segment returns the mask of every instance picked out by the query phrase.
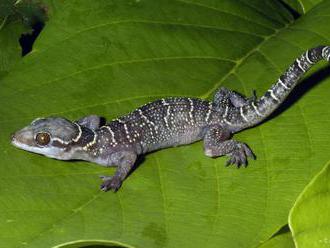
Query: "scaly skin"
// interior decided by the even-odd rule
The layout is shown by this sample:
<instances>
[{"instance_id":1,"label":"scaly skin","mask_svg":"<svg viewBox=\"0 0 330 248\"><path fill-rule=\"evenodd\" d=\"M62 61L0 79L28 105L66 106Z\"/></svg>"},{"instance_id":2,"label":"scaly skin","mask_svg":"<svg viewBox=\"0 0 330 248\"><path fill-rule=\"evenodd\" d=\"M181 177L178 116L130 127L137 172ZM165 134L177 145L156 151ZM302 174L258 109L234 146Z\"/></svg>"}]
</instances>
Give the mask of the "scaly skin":
<instances>
[{"instance_id":1,"label":"scaly skin","mask_svg":"<svg viewBox=\"0 0 330 248\"><path fill-rule=\"evenodd\" d=\"M118 166L114 177L102 176L103 182L101 186L102 190L118 190L132 168L138 156L159 149L192 143L199 140L204 140L204 152L206 156L215 157L226 155L230 157L226 164L247 165L247 157L254 158L254 154L247 145L230 138L234 133L256 125L262 121L268 116L281 104L296 85L304 73L315 63L323 59L329 61L330 55L330 46L320 46L309 50L299 57L278 80L260 99L252 98L248 99L235 92L221 87L215 94L214 100L210 102L195 98L175 97L158 100L147 104L126 115L101 126L101 118L94 115L88 116L74 122L61 118L52 117L43 119L36 119L30 125L15 133L12 138L13 145L25 150L62 160L77 159L90 161L106 166Z\"/></svg>"}]
</instances>

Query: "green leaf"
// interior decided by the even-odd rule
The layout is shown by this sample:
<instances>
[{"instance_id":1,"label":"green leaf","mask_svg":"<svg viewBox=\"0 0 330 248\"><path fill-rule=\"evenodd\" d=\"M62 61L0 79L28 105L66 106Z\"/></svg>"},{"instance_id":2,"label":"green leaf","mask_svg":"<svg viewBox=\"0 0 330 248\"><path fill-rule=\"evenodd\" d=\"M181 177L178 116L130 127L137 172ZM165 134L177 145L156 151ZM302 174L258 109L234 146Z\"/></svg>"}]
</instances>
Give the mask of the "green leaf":
<instances>
[{"instance_id":1,"label":"green leaf","mask_svg":"<svg viewBox=\"0 0 330 248\"><path fill-rule=\"evenodd\" d=\"M297 247L302 248L306 247L311 248L316 248L329 247L330 241L329 232L330 234L330 163L328 163L321 172L317 174L304 190L299 196L290 213L289 218L289 222L293 237Z\"/></svg>"},{"instance_id":2,"label":"green leaf","mask_svg":"<svg viewBox=\"0 0 330 248\"><path fill-rule=\"evenodd\" d=\"M295 246L290 231L288 232L277 235L264 243L261 245L257 247L259 248L295 248Z\"/></svg>"},{"instance_id":3,"label":"green leaf","mask_svg":"<svg viewBox=\"0 0 330 248\"><path fill-rule=\"evenodd\" d=\"M330 85L326 70L321 70L325 63L315 66L298 91L293 92L290 103L280 114L259 126L235 135L236 139L247 142L259 157L246 168L224 167L225 158L211 159L203 155L201 143L163 150L147 155L140 165L128 178L117 194L100 192L98 175L111 174L114 170L85 162L71 162L59 161L15 149L9 142L10 133L26 125L33 119L41 116L58 115L73 119L92 113L102 115L110 119L128 112L142 104L161 97L183 95L212 99L213 92L221 85L248 95L256 88L259 95L263 94L296 57L310 47L329 43L330 33L329 19L330 1L320 4L296 21L278 1L210 1L172 1L130 0L122 1L48 1L49 20L34 48L1 82L0 99L0 171L1 175L0 206L0 247L48 247L75 242L96 242L123 244L128 247L255 247L267 240L286 223L289 210L298 194L329 159Z\"/></svg>"},{"instance_id":4,"label":"green leaf","mask_svg":"<svg viewBox=\"0 0 330 248\"><path fill-rule=\"evenodd\" d=\"M46 14L44 10L40 4L33 0L31 1L24 0L20 1L14 0L1 0L0 5L0 50L1 48L0 57L0 78L8 73L11 67L12 67L21 59L22 49L19 43L19 39L23 33L31 32L31 28L36 21L42 21L42 22L46 20Z\"/></svg>"},{"instance_id":5,"label":"green leaf","mask_svg":"<svg viewBox=\"0 0 330 248\"><path fill-rule=\"evenodd\" d=\"M119 243L113 242L115 243L109 242L108 241L106 245L104 242L96 241L87 241L89 242L84 241L82 242L69 242L69 243L58 246L60 248L122 248L129 247Z\"/></svg>"},{"instance_id":6,"label":"green leaf","mask_svg":"<svg viewBox=\"0 0 330 248\"><path fill-rule=\"evenodd\" d=\"M1 50L0 57L0 80L9 70L21 57L21 48L19 44L18 40L20 36L25 30L21 25L17 23L13 23L7 24L8 17L0 18L0 46Z\"/></svg>"},{"instance_id":7,"label":"green leaf","mask_svg":"<svg viewBox=\"0 0 330 248\"><path fill-rule=\"evenodd\" d=\"M283 0L283 1L296 11L301 14L307 13L310 9L322 2L324 0Z\"/></svg>"}]
</instances>

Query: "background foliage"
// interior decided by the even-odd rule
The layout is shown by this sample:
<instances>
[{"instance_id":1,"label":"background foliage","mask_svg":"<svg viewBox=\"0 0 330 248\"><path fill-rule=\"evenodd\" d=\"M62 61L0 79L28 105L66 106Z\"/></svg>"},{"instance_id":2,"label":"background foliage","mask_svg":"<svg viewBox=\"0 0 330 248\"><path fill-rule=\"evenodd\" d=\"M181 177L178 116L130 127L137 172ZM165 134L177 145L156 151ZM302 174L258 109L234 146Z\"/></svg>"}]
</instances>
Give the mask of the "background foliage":
<instances>
[{"instance_id":1,"label":"background foliage","mask_svg":"<svg viewBox=\"0 0 330 248\"><path fill-rule=\"evenodd\" d=\"M330 243L329 232L330 234L330 166L328 164L311 182L305 189L301 195L300 195L290 213L289 221L295 242L300 247L329 247Z\"/></svg>"},{"instance_id":2,"label":"background foliage","mask_svg":"<svg viewBox=\"0 0 330 248\"><path fill-rule=\"evenodd\" d=\"M283 0L284 3L288 4L288 6L292 8L294 10L301 14L305 14L306 13L312 8L316 5L322 2L322 0Z\"/></svg>"},{"instance_id":3,"label":"background foliage","mask_svg":"<svg viewBox=\"0 0 330 248\"><path fill-rule=\"evenodd\" d=\"M75 119L92 113L104 116L110 119L125 113L142 104L163 96L193 96L212 100L213 92L221 85L248 95L255 89L259 95L263 94L296 57L309 48L321 44L329 44L330 32L330 1L300 2L309 6L297 20L281 1L182 0L170 1L129 0L121 1L47 1L41 6L36 2L27 2L40 7L47 13L48 21L29 54L21 59L17 38L19 34L26 31L27 25L18 17L9 20L10 13L1 13L0 44L1 51L0 78L0 174L0 246L13 247L76 247L85 244L105 244L132 247L294 247L291 232L287 227L289 212L299 194L310 181L329 161L330 91L329 72L325 62L315 66L278 112L264 124L236 135L236 139L247 142L259 158L251 162L248 168L224 167L225 158L211 159L204 156L200 144L168 149L147 155L138 168L125 182L117 194L100 192L98 175L114 173L111 169L84 162L63 162L17 150L9 144L10 133L24 126L36 117L54 115ZM310 189L319 179L314 179L299 199L289 217L296 244L306 242L295 235L309 225L313 230L322 224L318 216L325 213L314 213L313 217L299 221L302 209L309 208L301 199L312 197ZM319 247L319 239L325 240L327 233L306 233L309 247ZM294 9L295 1L286 1ZM321 183L318 188L326 187Z\"/></svg>"}]
</instances>

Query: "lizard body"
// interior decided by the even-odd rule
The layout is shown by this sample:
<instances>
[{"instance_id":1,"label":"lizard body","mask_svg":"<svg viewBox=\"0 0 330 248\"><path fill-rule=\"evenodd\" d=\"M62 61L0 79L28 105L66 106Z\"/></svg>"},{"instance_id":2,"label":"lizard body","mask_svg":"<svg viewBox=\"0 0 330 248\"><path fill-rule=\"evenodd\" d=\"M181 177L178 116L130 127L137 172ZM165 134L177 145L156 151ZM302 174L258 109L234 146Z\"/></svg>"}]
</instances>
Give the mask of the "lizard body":
<instances>
[{"instance_id":1,"label":"lizard body","mask_svg":"<svg viewBox=\"0 0 330 248\"><path fill-rule=\"evenodd\" d=\"M103 176L102 190L106 191L110 189L115 191L119 189L123 181L131 170L138 156L159 149L192 143L199 140L204 140L204 152L206 156L215 157L226 155L230 157L226 164L246 165L248 156L254 159L254 155L249 147L244 143L231 139L232 134L258 124L271 114L284 100L296 85L301 77L313 64L323 59L330 61L330 46L320 46L307 51L297 59L268 91L260 98L246 98L237 93L222 87L215 92L214 100L211 102L196 98L182 97L173 97L161 99L144 105L130 113L103 125L100 117L93 115L85 117L75 122L59 117L39 118L35 120L28 126L16 132L12 137L12 144L22 149L58 159L65 160L76 159L90 161L106 166L118 166L115 175L111 177Z\"/></svg>"}]
</instances>

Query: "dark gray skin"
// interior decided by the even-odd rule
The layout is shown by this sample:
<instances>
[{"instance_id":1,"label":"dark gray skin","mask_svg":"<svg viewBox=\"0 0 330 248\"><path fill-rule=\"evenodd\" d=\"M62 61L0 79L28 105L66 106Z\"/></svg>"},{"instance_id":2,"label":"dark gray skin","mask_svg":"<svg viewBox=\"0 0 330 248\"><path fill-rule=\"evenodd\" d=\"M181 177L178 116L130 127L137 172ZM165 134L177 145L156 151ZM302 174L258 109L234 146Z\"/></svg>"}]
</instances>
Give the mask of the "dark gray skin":
<instances>
[{"instance_id":1,"label":"dark gray skin","mask_svg":"<svg viewBox=\"0 0 330 248\"><path fill-rule=\"evenodd\" d=\"M12 144L22 149L58 159L64 160L79 159L94 162L104 166L117 166L117 170L113 177L102 176L103 182L100 188L104 191L112 190L117 191L131 170L138 156L159 149L192 143L199 140L204 140L204 154L209 157L230 156L226 164L247 165L247 157L254 158L254 154L247 145L231 138L233 134L242 130L256 125L263 121L281 104L296 85L305 72L314 64L323 59L329 61L330 57L330 46L320 46L307 51L297 59L268 91L260 98L246 98L237 93L222 87L215 93L214 100L210 102L196 98L174 97L155 101L147 104L126 115L112 121L102 126L100 117L93 115L85 117L75 122L70 121L63 118L53 117L38 119L34 120L30 125L16 132L12 137Z\"/></svg>"}]
</instances>

